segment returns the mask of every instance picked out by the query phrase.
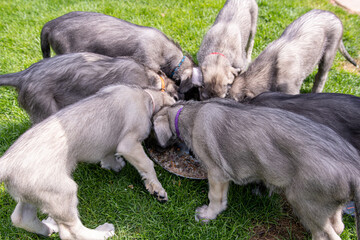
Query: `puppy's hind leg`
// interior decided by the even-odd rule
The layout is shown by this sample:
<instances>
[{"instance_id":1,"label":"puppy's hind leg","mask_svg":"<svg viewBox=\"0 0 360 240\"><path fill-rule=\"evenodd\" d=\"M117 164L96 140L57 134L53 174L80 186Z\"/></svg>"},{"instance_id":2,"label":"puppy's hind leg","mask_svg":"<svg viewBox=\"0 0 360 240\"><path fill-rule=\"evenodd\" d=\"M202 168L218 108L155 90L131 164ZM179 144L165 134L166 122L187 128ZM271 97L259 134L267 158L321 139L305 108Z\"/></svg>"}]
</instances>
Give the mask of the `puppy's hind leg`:
<instances>
[{"instance_id":1,"label":"puppy's hind leg","mask_svg":"<svg viewBox=\"0 0 360 240\"><path fill-rule=\"evenodd\" d=\"M37 216L37 208L31 204L19 201L14 211L11 216L12 221L15 226L40 235L48 236L52 234L54 232L56 232L56 229L53 229L39 220Z\"/></svg>"},{"instance_id":2,"label":"puppy's hind leg","mask_svg":"<svg viewBox=\"0 0 360 240\"><path fill-rule=\"evenodd\" d=\"M218 214L225 210L227 206L227 196L229 184L229 181L219 181L218 177L209 170L208 175L209 188L209 192L208 196L210 201L209 206L205 205L196 209L196 213L195 217L196 221L207 222L211 220L216 218Z\"/></svg>"},{"instance_id":3,"label":"puppy's hind leg","mask_svg":"<svg viewBox=\"0 0 360 240\"><path fill-rule=\"evenodd\" d=\"M153 163L146 154L141 143L135 140L136 138L127 137L126 139L119 144L117 149L118 153L125 157L126 160L136 168L144 181L145 186L148 191L157 198L159 202L164 202L168 200L166 192L157 178Z\"/></svg>"},{"instance_id":4,"label":"puppy's hind leg","mask_svg":"<svg viewBox=\"0 0 360 240\"><path fill-rule=\"evenodd\" d=\"M250 12L251 16L251 25L249 37L246 48L247 66L251 63L252 57L252 52L254 44L254 39L256 32L257 23L258 13L258 9L256 8L253 9L252 8Z\"/></svg>"},{"instance_id":5,"label":"puppy's hind leg","mask_svg":"<svg viewBox=\"0 0 360 240\"><path fill-rule=\"evenodd\" d=\"M304 226L311 231L312 237L313 240L342 240L337 234L334 229L331 220L331 215L335 213L337 209L332 209L330 204L325 203L327 202L320 202L313 196L306 194L310 191L303 191L299 190L305 188L298 183L295 187L286 190L286 196L288 201L293 208L293 209L299 217Z\"/></svg>"},{"instance_id":6,"label":"puppy's hind leg","mask_svg":"<svg viewBox=\"0 0 360 240\"><path fill-rule=\"evenodd\" d=\"M318 71L316 75L315 74L315 78L312 90L313 93L320 93L322 92L326 82L328 75L328 73L331 67L334 60L337 49L337 45L334 43L329 43L324 52L324 54L319 64Z\"/></svg>"},{"instance_id":7,"label":"puppy's hind leg","mask_svg":"<svg viewBox=\"0 0 360 240\"><path fill-rule=\"evenodd\" d=\"M59 111L59 108L53 96L51 95L45 94L47 95L42 95L38 96L33 100L31 113L30 115L32 123L35 124L40 122L51 115ZM43 100L46 99L46 101Z\"/></svg>"},{"instance_id":8,"label":"puppy's hind leg","mask_svg":"<svg viewBox=\"0 0 360 240\"><path fill-rule=\"evenodd\" d=\"M104 240L114 235L114 228L112 224L104 224L95 229L89 229L84 226L83 225L78 215L77 206L78 201L77 196L77 185L70 177L62 175L64 176L60 176L61 180L61 185L58 181L57 187L52 188L52 192L42 192L41 196L42 206L42 210L47 213L57 223L59 230L60 239L94 240Z\"/></svg>"},{"instance_id":9,"label":"puppy's hind leg","mask_svg":"<svg viewBox=\"0 0 360 240\"><path fill-rule=\"evenodd\" d=\"M331 222L332 225L336 233L339 235L343 232L344 228L344 223L342 221L342 215L343 207L339 207L335 214L330 218Z\"/></svg>"}]
</instances>

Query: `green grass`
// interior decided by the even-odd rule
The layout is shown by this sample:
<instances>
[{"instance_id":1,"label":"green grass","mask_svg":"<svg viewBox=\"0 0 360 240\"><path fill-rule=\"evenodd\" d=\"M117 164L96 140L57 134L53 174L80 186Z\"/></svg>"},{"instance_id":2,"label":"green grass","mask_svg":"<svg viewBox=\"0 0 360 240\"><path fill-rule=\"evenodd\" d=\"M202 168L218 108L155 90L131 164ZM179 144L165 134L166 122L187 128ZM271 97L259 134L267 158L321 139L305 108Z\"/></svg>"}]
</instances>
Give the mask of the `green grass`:
<instances>
[{"instance_id":1,"label":"green grass","mask_svg":"<svg viewBox=\"0 0 360 240\"><path fill-rule=\"evenodd\" d=\"M271 231L281 221L294 222L293 217L283 210L284 203L279 195L274 194L270 197L259 197L251 194L252 186L241 186L231 185L229 193L229 208L208 224L200 224L194 221L195 208L207 203L207 182L180 178L156 166L157 175L169 195L169 201L163 205L159 203L144 189L140 176L134 168L128 164L119 174L102 169L97 165L80 164L74 173L74 177L79 186L79 212L84 225L93 228L107 221L115 224L117 236L112 239L250 239L256 236L253 230L259 228ZM41 28L48 21L71 11L79 10L100 12L139 24L158 28L181 45L184 51L195 57L203 36L212 23L225 1L175 0L158 1L128 0L119 1L112 0L72 1L68 0L54 1L32 0L34 1L13 0L0 2L0 74L15 72L25 69L42 58L39 40ZM360 16L349 14L340 8L329 4L327 0L258 0L259 10L258 27L253 54L253 59L272 41L278 38L286 26L298 17L313 8L319 8L335 12L344 23L344 43L350 54L359 59L360 47ZM0 156L4 153L17 138L21 134L30 127L29 117L17 104L17 94L14 89L7 87L0 87ZM331 70L324 91L344 93L360 96L360 71L350 72L343 68L344 59L338 52ZM10 216L16 204L1 184L0 187L0 239L45 239L12 226ZM344 215L345 229L341 239L356 239L354 219ZM295 239L297 231L290 225L274 239ZM310 92L316 71L304 81L302 92ZM51 239L59 239L58 234L54 234ZM132 190L128 185L134 185ZM308 233L305 238L311 238Z\"/></svg>"}]
</instances>

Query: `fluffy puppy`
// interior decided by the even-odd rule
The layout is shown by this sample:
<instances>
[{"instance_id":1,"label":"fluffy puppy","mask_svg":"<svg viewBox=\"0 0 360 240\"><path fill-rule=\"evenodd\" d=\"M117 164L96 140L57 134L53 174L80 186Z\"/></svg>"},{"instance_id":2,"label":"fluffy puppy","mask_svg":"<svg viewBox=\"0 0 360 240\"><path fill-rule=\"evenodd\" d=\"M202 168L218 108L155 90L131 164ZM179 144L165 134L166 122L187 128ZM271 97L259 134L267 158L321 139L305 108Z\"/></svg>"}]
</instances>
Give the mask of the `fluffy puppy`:
<instances>
[{"instance_id":1,"label":"fluffy puppy","mask_svg":"<svg viewBox=\"0 0 360 240\"><path fill-rule=\"evenodd\" d=\"M288 201L306 228L310 230L314 240L340 240L339 234L345 229L341 218L343 205L350 200L354 200L356 208L356 217L359 221L360 193L360 156L355 148L332 130L324 125L314 122L300 115L278 109L240 104L230 100L222 99L219 103L215 101L178 103L170 107L165 107L154 116L154 129L160 144L165 147L169 140L177 138L182 139L206 168L209 185L209 204L196 209L196 218L205 222L215 218L218 214L226 209L227 203L227 193L230 180L240 185L259 181L263 182L269 187L274 188L284 193Z\"/></svg>"},{"instance_id":2,"label":"fluffy puppy","mask_svg":"<svg viewBox=\"0 0 360 240\"><path fill-rule=\"evenodd\" d=\"M43 27L41 33L41 47L44 58L50 57L50 47L54 50L56 54L61 54L73 52L92 52L114 57L121 56L129 56L134 58L146 66L156 71L162 71L169 77L181 83L180 90L183 84L191 84L193 77L193 69L195 65L192 59L184 55L180 46L169 38L162 32L156 28L137 25L118 18L95 12L83 12L77 11L68 13L46 23Z\"/></svg>"},{"instance_id":3,"label":"fluffy puppy","mask_svg":"<svg viewBox=\"0 0 360 240\"><path fill-rule=\"evenodd\" d=\"M127 84L138 85L142 87L154 87L160 90L167 92L176 99L179 99L178 88L174 82L168 78L161 72L156 73L133 59L128 57L119 57L115 58L88 52L90 53L71 53L48 58L33 64L28 68L20 72L2 75L0 75L0 86L14 86L18 92L18 102L27 112L30 116L31 120L34 124L39 122L63 108L95 93L103 87L113 84Z\"/></svg>"},{"instance_id":4,"label":"fluffy puppy","mask_svg":"<svg viewBox=\"0 0 360 240\"><path fill-rule=\"evenodd\" d=\"M308 12L297 19L289 25L278 39L269 44L263 52L251 63L246 71L238 76L234 81L229 92L230 97L240 101L246 98L252 98L263 92L270 91L276 91L291 94L298 94L305 78L318 66L318 70L316 74L312 91L317 93L322 92L330 69L336 54L337 50L350 62L355 66L358 65L346 50L342 40L343 32L343 26L341 20L332 12L314 9Z\"/></svg>"},{"instance_id":5,"label":"fluffy puppy","mask_svg":"<svg viewBox=\"0 0 360 240\"><path fill-rule=\"evenodd\" d=\"M204 37L199 50L197 54L197 58L203 75L204 88L201 88L201 98L205 99L213 97L225 97L228 91L228 87L233 83L235 77L241 72L245 71L248 63L250 63L252 50L254 43L254 38L256 31L258 11L258 7L255 0L228 0L219 13L214 23Z\"/></svg>"},{"instance_id":6,"label":"fluffy puppy","mask_svg":"<svg viewBox=\"0 0 360 240\"><path fill-rule=\"evenodd\" d=\"M11 217L13 224L28 231L47 236L58 230L61 239L104 239L114 235L114 227L110 224L105 224L93 230L82 225L77 210L77 186L71 175L78 162L98 163L101 159L105 162L113 161L114 152L121 155L139 171L147 190L161 201L167 201L167 194L158 180L152 162L145 153L141 143L149 135L152 125L151 116L163 106L173 104L174 100L167 94L156 90L148 89L144 90L138 87L119 85L105 88L94 95L70 106L60 111L34 126L24 133L5 153L0 159L0 181L4 183L10 194L18 203ZM49 219L42 222L37 218L37 209L49 215ZM124 163L120 157L119 163L122 167Z\"/></svg>"}]
</instances>

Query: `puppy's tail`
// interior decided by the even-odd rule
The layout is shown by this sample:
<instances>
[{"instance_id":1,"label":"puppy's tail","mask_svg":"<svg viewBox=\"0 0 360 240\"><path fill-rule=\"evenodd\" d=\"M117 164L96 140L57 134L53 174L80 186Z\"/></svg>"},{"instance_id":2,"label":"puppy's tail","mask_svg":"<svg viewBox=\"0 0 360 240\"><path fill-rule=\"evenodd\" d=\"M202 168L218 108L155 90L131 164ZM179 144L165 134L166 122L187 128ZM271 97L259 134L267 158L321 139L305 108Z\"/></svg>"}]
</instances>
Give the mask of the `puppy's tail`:
<instances>
[{"instance_id":1,"label":"puppy's tail","mask_svg":"<svg viewBox=\"0 0 360 240\"><path fill-rule=\"evenodd\" d=\"M0 86L12 86L18 88L20 87L20 80L21 72L17 72L19 73L12 73L8 74L0 75Z\"/></svg>"},{"instance_id":2,"label":"puppy's tail","mask_svg":"<svg viewBox=\"0 0 360 240\"><path fill-rule=\"evenodd\" d=\"M47 26L46 25L42 28L41 35L41 48L43 56L43 58L49 58L51 55L50 46L48 38L49 35Z\"/></svg>"},{"instance_id":3,"label":"puppy's tail","mask_svg":"<svg viewBox=\"0 0 360 240\"><path fill-rule=\"evenodd\" d=\"M347 51L342 40L341 41L339 46L339 50L342 55L351 63L356 67L358 68L359 67L356 62L350 55Z\"/></svg>"},{"instance_id":4,"label":"puppy's tail","mask_svg":"<svg viewBox=\"0 0 360 240\"><path fill-rule=\"evenodd\" d=\"M355 215L356 223L357 239L360 240L360 183L359 178L356 182L355 180L355 184L353 184L354 199L355 207Z\"/></svg>"}]
</instances>

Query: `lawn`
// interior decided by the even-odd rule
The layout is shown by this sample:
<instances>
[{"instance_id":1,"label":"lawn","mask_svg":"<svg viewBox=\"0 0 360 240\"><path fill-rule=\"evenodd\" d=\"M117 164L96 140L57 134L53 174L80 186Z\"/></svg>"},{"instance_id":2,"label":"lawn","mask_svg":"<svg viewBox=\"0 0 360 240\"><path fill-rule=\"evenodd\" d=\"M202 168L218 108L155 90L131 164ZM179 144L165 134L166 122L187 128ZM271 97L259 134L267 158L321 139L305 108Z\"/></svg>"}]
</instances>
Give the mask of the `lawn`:
<instances>
[{"instance_id":1,"label":"lawn","mask_svg":"<svg viewBox=\"0 0 360 240\"><path fill-rule=\"evenodd\" d=\"M200 224L195 221L194 215L196 207L207 204L207 181L185 179L171 174L156 165L157 175L169 195L169 201L164 204L159 203L146 191L136 170L129 164L119 173L101 169L99 165L80 164L74 173L74 178L79 186L79 213L85 226L92 228L105 222L114 223L117 235L111 239L310 239L310 235L303 229L285 201L277 193L270 196L257 196L252 193L253 186L241 186L231 185L229 193L228 209L219 215L217 219L207 224ZM158 28L181 45L184 51L195 58L203 36L215 19L225 0L204 1L198 0L154 0L150 1L140 0L107 1L97 0L72 1L68 0L54 1L35 0L31 1L14 0L0 2L0 74L20 71L42 59L39 36L42 26L48 21L71 11L96 11L117 17L138 24ZM348 13L339 7L333 6L326 0L258 0L259 10L258 26L253 55L254 59L272 41L278 38L286 26L301 15L314 8L329 10L337 14L344 24L344 43L349 53L360 63L360 16ZM0 87L0 157L19 136L31 126L28 116L18 105L16 91L10 87ZM331 70L324 91L352 94L360 97L360 71L349 65L338 52ZM0 239L45 239L12 226L10 215L17 204L0 184ZM341 239L356 239L354 218L344 215L345 229ZM310 92L316 70L304 82L302 92ZM58 234L53 234L50 239L59 239Z\"/></svg>"}]
</instances>

